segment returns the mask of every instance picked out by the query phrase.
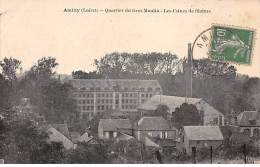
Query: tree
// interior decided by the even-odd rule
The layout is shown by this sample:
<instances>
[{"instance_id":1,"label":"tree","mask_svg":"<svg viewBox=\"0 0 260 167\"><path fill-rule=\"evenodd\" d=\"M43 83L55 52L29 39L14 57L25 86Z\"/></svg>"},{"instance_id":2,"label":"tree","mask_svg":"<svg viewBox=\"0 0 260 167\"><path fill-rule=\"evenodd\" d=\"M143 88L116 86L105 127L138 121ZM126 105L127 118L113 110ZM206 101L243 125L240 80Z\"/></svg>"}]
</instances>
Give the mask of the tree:
<instances>
[{"instance_id":1,"label":"tree","mask_svg":"<svg viewBox=\"0 0 260 167\"><path fill-rule=\"evenodd\" d=\"M22 62L18 60L13 58L8 58L10 59L4 58L3 62L0 61L0 64L2 68L2 72L3 76L5 76L10 82L11 80L11 85L13 80L17 79L16 76L16 71L19 69L21 69L20 65L21 63Z\"/></svg>"},{"instance_id":2,"label":"tree","mask_svg":"<svg viewBox=\"0 0 260 167\"><path fill-rule=\"evenodd\" d=\"M175 127L178 129L182 129L183 126L194 126L199 125L201 121L198 110L197 109L195 105L186 103L183 103L180 107L175 109L174 115L173 118L175 123Z\"/></svg>"},{"instance_id":3,"label":"tree","mask_svg":"<svg viewBox=\"0 0 260 167\"><path fill-rule=\"evenodd\" d=\"M79 143L77 147L77 149L73 150L70 151L67 156L67 158L68 156L67 163L74 164L91 164L98 163L100 164L107 163L112 160L108 158L108 150L109 144L104 142L100 142L100 144L96 145L85 143Z\"/></svg>"},{"instance_id":4,"label":"tree","mask_svg":"<svg viewBox=\"0 0 260 167\"><path fill-rule=\"evenodd\" d=\"M155 110L151 111L147 114L144 115L149 116L161 116L165 119L167 119L168 111L169 111L169 107L167 105L163 104L159 104Z\"/></svg>"},{"instance_id":5,"label":"tree","mask_svg":"<svg viewBox=\"0 0 260 167\"><path fill-rule=\"evenodd\" d=\"M60 163L63 156L63 147L58 143L47 143L46 140L48 137L47 133L38 130L32 121L25 117L18 117L13 114L1 121L0 122L0 158L5 159L5 162L14 164L17 163L21 164L32 163Z\"/></svg>"}]
</instances>

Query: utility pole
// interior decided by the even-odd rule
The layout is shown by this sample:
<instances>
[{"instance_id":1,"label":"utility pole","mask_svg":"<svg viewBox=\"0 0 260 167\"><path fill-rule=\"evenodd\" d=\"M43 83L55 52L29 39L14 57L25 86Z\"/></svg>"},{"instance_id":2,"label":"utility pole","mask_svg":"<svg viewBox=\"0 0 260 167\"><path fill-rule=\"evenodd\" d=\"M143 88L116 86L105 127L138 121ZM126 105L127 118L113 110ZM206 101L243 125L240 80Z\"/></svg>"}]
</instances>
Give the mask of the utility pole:
<instances>
[{"instance_id":1,"label":"utility pole","mask_svg":"<svg viewBox=\"0 0 260 167\"><path fill-rule=\"evenodd\" d=\"M244 150L243 148L244 152L244 159L245 165L247 163L246 156L246 144L244 144Z\"/></svg>"},{"instance_id":2,"label":"utility pole","mask_svg":"<svg viewBox=\"0 0 260 167\"><path fill-rule=\"evenodd\" d=\"M210 146L210 162L212 165L213 160L212 162L212 146Z\"/></svg>"}]
</instances>

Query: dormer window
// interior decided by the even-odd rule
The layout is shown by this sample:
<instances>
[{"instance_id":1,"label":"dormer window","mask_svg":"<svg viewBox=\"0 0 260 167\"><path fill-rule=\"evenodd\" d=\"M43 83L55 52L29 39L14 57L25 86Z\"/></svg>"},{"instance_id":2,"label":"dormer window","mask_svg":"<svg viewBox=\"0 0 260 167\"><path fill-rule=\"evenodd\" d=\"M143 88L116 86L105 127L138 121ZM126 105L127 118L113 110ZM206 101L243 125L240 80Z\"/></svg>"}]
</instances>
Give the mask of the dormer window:
<instances>
[{"instance_id":1,"label":"dormer window","mask_svg":"<svg viewBox=\"0 0 260 167\"><path fill-rule=\"evenodd\" d=\"M160 89L162 88L157 87L156 90L157 92L162 90Z\"/></svg>"},{"instance_id":2,"label":"dormer window","mask_svg":"<svg viewBox=\"0 0 260 167\"><path fill-rule=\"evenodd\" d=\"M144 88L140 88L140 92L141 90L142 92L146 90Z\"/></svg>"},{"instance_id":3,"label":"dormer window","mask_svg":"<svg viewBox=\"0 0 260 167\"><path fill-rule=\"evenodd\" d=\"M152 91L154 90L150 87L149 86L148 91Z\"/></svg>"},{"instance_id":4,"label":"dormer window","mask_svg":"<svg viewBox=\"0 0 260 167\"><path fill-rule=\"evenodd\" d=\"M99 86L98 88L97 86L96 91L100 91L101 90Z\"/></svg>"}]
</instances>

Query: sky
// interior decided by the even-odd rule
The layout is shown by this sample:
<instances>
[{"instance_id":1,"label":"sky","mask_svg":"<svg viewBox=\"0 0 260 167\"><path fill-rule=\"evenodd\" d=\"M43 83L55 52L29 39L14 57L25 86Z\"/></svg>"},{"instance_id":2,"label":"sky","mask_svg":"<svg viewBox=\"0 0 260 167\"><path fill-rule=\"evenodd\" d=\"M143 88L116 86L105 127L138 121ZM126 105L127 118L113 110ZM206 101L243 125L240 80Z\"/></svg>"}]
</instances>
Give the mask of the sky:
<instances>
[{"instance_id":1,"label":"sky","mask_svg":"<svg viewBox=\"0 0 260 167\"><path fill-rule=\"evenodd\" d=\"M98 0L94 1L86 0L8 0L0 0L0 12L6 12L1 15L0 22L0 61L5 57L12 57L21 60L23 69L27 70L42 57L55 57L59 65L56 70L59 74L71 74L72 71L81 70L88 72L96 68L92 65L95 59L99 59L107 53L116 52L170 52L175 54L180 58L187 57L188 43L193 43L197 36L203 31L209 28L215 23L253 28L257 30L252 64L250 66L236 65L239 73L260 77L260 50L259 39L260 21L259 17L260 13L260 1L256 0L247 0L247 2L240 0L225 0L227 1L203 0L184 1L178 0L127 0L123 1L117 0ZM132 13L113 12L105 13L106 9L125 9L133 10L156 9L161 11L165 10L187 10L191 9L210 10L210 13L144 13L130 12ZM64 9L76 9L92 9L105 10L98 12L64 12ZM197 52L192 56L195 57L204 54L202 50Z\"/></svg>"}]
</instances>

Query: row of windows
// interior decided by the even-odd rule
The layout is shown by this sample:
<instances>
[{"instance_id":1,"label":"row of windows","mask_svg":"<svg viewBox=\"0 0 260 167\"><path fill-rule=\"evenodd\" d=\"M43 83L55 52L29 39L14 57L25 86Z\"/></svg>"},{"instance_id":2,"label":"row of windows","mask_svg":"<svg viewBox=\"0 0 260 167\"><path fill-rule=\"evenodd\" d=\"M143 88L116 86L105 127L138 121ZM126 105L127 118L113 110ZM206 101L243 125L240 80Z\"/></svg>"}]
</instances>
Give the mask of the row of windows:
<instances>
[{"instance_id":1,"label":"row of windows","mask_svg":"<svg viewBox=\"0 0 260 167\"><path fill-rule=\"evenodd\" d=\"M137 97L137 94L135 93L128 93L130 94L126 93L122 93L122 97Z\"/></svg>"},{"instance_id":2,"label":"row of windows","mask_svg":"<svg viewBox=\"0 0 260 167\"><path fill-rule=\"evenodd\" d=\"M113 102L113 100L111 98L110 100L108 99L104 100L106 99L99 100L98 98L97 103L108 103L112 104Z\"/></svg>"},{"instance_id":3,"label":"row of windows","mask_svg":"<svg viewBox=\"0 0 260 167\"><path fill-rule=\"evenodd\" d=\"M90 94L80 93L79 92L78 97L88 97L86 98L91 97L93 98L94 96L94 94Z\"/></svg>"},{"instance_id":4,"label":"row of windows","mask_svg":"<svg viewBox=\"0 0 260 167\"><path fill-rule=\"evenodd\" d=\"M97 109L98 110L105 110L112 109L112 106L102 106L104 105L100 106L98 104Z\"/></svg>"},{"instance_id":5,"label":"row of windows","mask_svg":"<svg viewBox=\"0 0 260 167\"><path fill-rule=\"evenodd\" d=\"M124 100L123 98L122 103L129 103L127 102L132 103L136 103L138 101L135 99L128 99L130 100L126 99Z\"/></svg>"},{"instance_id":6,"label":"row of windows","mask_svg":"<svg viewBox=\"0 0 260 167\"><path fill-rule=\"evenodd\" d=\"M81 112L81 110L86 111L86 110L89 111L89 110L93 111L94 110L94 106L78 106L78 108Z\"/></svg>"},{"instance_id":7,"label":"row of windows","mask_svg":"<svg viewBox=\"0 0 260 167\"><path fill-rule=\"evenodd\" d=\"M150 97L150 98L154 95L152 94L141 94L142 99L143 98L146 97L146 98Z\"/></svg>"},{"instance_id":8,"label":"row of windows","mask_svg":"<svg viewBox=\"0 0 260 167\"><path fill-rule=\"evenodd\" d=\"M106 94L102 93L103 94L98 93L97 96L98 97L113 97L113 94L112 93L108 94L110 93L104 93Z\"/></svg>"},{"instance_id":9,"label":"row of windows","mask_svg":"<svg viewBox=\"0 0 260 167\"><path fill-rule=\"evenodd\" d=\"M121 105L122 109L136 109L138 107L135 105L122 105L122 107Z\"/></svg>"},{"instance_id":10,"label":"row of windows","mask_svg":"<svg viewBox=\"0 0 260 167\"><path fill-rule=\"evenodd\" d=\"M133 91L137 91L137 89L138 88L134 87L131 89L130 89L127 87L124 88L120 90L126 91L131 91L129 90ZM100 87L94 88L92 87L88 89L91 91L101 91L101 88ZM118 85L114 86L113 87L113 91L119 91L120 89L120 86ZM151 87L147 88L147 91L151 91L155 90L152 88ZM107 91L109 91L109 89L110 88L106 87L102 90ZM141 91L145 91L145 88L142 87L138 90ZM161 91L161 88L157 87L158 88L155 88L156 91ZM81 90L86 90L86 88L81 88Z\"/></svg>"},{"instance_id":11,"label":"row of windows","mask_svg":"<svg viewBox=\"0 0 260 167\"><path fill-rule=\"evenodd\" d=\"M81 103L84 104L94 104L94 100L78 100L78 103L81 104Z\"/></svg>"}]
</instances>

